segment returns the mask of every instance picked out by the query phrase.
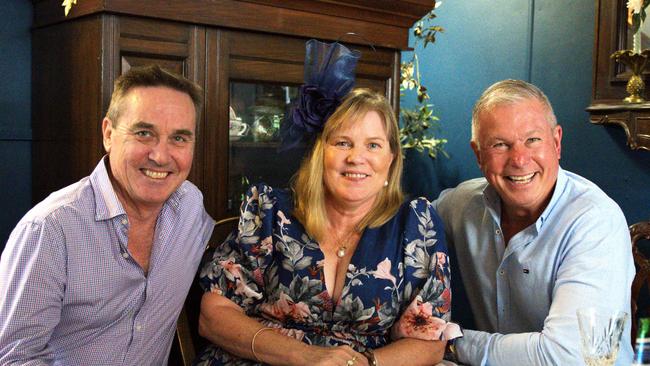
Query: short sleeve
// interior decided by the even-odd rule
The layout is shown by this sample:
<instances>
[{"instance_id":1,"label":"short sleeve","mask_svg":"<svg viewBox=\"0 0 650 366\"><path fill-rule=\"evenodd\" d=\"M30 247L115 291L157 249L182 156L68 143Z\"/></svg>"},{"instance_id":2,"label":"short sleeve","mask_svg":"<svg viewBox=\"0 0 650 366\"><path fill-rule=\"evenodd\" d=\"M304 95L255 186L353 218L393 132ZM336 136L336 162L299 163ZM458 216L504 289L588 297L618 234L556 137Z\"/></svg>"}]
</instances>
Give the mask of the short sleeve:
<instances>
[{"instance_id":1,"label":"short sleeve","mask_svg":"<svg viewBox=\"0 0 650 366\"><path fill-rule=\"evenodd\" d=\"M205 264L201 271L199 281L205 292L210 291L219 293L245 308L260 302L263 298L264 291L264 273L273 260L273 221L278 214L276 205L277 201L272 188L262 183L249 188L240 209L240 218L237 229L233 231L221 245L215 249L212 260Z\"/></svg>"},{"instance_id":2,"label":"short sleeve","mask_svg":"<svg viewBox=\"0 0 650 366\"><path fill-rule=\"evenodd\" d=\"M425 199L421 198L410 202L409 210L404 223L404 239L405 256L404 275L406 282L406 296L411 300L399 319L392 328L392 337L396 339L407 337L428 340L448 340L462 336L459 325L449 322L451 315L451 295L449 259L445 240L444 229L441 220L431 204ZM408 288L414 288L413 296L409 296Z\"/></svg>"}]
</instances>

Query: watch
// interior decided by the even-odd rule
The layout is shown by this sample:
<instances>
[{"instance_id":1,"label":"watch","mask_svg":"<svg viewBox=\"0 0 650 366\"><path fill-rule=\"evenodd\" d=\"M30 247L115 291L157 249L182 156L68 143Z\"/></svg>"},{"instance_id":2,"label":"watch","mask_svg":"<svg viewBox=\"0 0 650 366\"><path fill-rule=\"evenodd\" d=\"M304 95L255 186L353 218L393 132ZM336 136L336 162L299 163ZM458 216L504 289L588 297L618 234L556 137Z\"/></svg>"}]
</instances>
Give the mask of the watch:
<instances>
[{"instance_id":1,"label":"watch","mask_svg":"<svg viewBox=\"0 0 650 366\"><path fill-rule=\"evenodd\" d=\"M455 340L457 339L453 339L448 341L447 342L445 349L444 359L451 361L455 363L459 363L458 359L457 348L456 350Z\"/></svg>"}]
</instances>

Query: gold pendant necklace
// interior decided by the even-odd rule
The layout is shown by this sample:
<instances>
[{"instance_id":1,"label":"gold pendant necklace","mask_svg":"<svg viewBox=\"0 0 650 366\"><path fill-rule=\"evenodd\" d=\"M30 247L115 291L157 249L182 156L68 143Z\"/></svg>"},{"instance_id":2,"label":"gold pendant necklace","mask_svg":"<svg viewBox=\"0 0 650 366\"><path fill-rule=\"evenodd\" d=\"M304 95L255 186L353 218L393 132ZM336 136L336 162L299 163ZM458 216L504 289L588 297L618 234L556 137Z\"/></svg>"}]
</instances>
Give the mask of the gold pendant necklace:
<instances>
[{"instance_id":1,"label":"gold pendant necklace","mask_svg":"<svg viewBox=\"0 0 650 366\"><path fill-rule=\"evenodd\" d=\"M353 230L349 232L346 236L345 240L340 240L340 237L338 237L338 242L341 243L342 241L342 244L338 246L336 252L336 256L340 259L346 256L347 247L350 243L350 241L353 237L354 229Z\"/></svg>"}]
</instances>

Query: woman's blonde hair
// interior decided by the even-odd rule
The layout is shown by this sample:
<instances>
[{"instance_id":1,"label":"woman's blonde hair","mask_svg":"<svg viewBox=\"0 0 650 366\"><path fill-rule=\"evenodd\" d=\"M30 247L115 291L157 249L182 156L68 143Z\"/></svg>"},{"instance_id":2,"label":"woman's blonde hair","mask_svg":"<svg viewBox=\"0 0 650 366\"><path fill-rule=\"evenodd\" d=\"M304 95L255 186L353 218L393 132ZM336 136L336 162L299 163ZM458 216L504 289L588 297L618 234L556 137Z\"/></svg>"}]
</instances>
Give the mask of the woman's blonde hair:
<instances>
[{"instance_id":1,"label":"woman's blonde hair","mask_svg":"<svg viewBox=\"0 0 650 366\"><path fill-rule=\"evenodd\" d=\"M401 147L399 141L399 129L395 115L385 96L369 89L359 88L351 91L343 100L341 104L327 121L321 134L316 138L314 146L302 163L292 182L294 198L294 215L303 225L309 235L319 241L323 240L329 223L325 207L324 164L324 151L328 140L332 134L344 127L358 122L369 112L373 111L379 114L382 120L393 157L388 175L388 185L380 191L374 205L367 215L357 224L356 231L360 233L368 227L372 228L380 226L387 222L398 210L403 200L403 194L401 190L401 179L403 163Z\"/></svg>"}]
</instances>

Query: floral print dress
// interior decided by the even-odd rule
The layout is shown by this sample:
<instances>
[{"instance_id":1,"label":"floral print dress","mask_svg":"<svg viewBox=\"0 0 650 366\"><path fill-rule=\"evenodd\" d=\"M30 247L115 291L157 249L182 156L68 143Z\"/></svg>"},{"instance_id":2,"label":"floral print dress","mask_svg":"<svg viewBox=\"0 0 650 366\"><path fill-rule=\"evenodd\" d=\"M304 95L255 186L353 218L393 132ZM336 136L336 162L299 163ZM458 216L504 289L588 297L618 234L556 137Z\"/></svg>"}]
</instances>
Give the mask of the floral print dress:
<instances>
[{"instance_id":1,"label":"floral print dress","mask_svg":"<svg viewBox=\"0 0 650 366\"><path fill-rule=\"evenodd\" d=\"M379 228L366 229L362 235L348 267L344 286L338 302L333 301L326 290L322 265L324 257L318 245L291 214L293 206L289 192L260 184L250 188L242 205L239 226L215 252L212 260L202 268L200 282L205 291L216 291L240 305L247 314L269 327L277 328L281 333L309 344L323 346L348 345L360 352L384 346L392 340L407 337L431 340L453 339L461 334L457 324L449 323L451 298L449 265L442 223L429 202L421 198L403 204L393 218ZM255 361L241 359L212 344L201 353L196 361L197 365L256 365Z\"/></svg>"}]
</instances>

